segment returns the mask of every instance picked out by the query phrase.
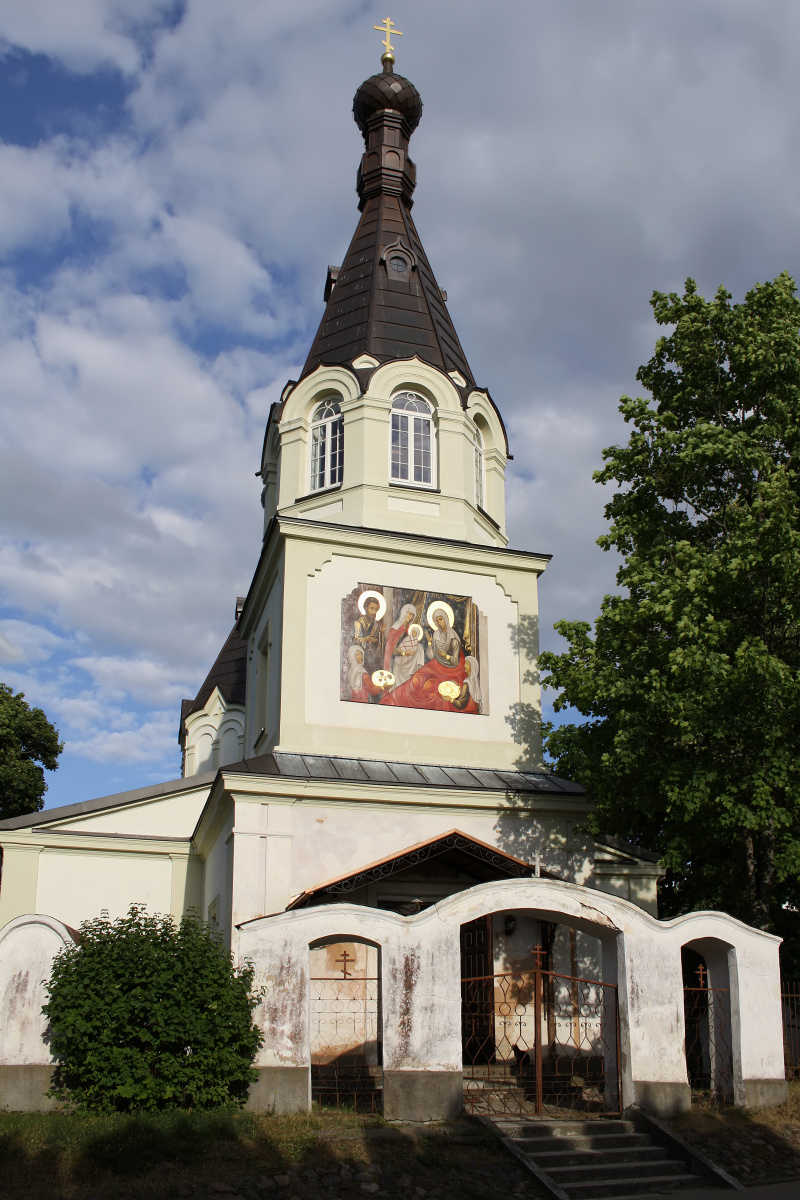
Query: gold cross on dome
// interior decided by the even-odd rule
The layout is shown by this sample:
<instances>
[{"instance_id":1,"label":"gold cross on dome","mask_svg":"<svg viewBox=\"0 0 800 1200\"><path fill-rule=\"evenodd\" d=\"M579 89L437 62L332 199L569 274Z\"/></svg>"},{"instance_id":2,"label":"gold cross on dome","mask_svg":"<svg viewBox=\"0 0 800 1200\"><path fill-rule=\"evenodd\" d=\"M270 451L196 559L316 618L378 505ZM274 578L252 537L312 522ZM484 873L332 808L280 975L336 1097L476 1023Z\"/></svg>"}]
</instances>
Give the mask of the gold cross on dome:
<instances>
[{"instance_id":1,"label":"gold cross on dome","mask_svg":"<svg viewBox=\"0 0 800 1200\"><path fill-rule=\"evenodd\" d=\"M374 29L385 33L384 44L384 51L385 55L393 55L393 46L391 45L390 38L393 33L396 36L403 36L402 32L395 28L392 20L387 16L381 25L375 25Z\"/></svg>"}]
</instances>

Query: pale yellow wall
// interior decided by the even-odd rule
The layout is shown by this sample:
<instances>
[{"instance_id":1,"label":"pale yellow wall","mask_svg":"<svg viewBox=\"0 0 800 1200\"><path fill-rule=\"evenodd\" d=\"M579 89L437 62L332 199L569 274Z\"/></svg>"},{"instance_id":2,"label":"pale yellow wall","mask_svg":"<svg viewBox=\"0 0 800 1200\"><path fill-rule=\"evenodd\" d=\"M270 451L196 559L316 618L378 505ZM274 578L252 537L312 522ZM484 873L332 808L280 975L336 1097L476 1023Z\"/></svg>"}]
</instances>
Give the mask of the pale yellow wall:
<instances>
[{"instance_id":1,"label":"pale yellow wall","mask_svg":"<svg viewBox=\"0 0 800 1200\"><path fill-rule=\"evenodd\" d=\"M17 916L36 912L39 863L42 848L40 844L15 844L3 838L3 869L0 884L0 929Z\"/></svg>"},{"instance_id":2,"label":"pale yellow wall","mask_svg":"<svg viewBox=\"0 0 800 1200\"><path fill-rule=\"evenodd\" d=\"M133 902L146 904L149 911L167 913L171 911L172 891L172 864L169 855L144 853L68 851L46 847L40 856L36 912L53 916L75 929L82 921L98 917L105 908L111 919L123 916Z\"/></svg>"},{"instance_id":3,"label":"pale yellow wall","mask_svg":"<svg viewBox=\"0 0 800 1200\"><path fill-rule=\"evenodd\" d=\"M170 838L179 837L191 837L208 796L209 788L208 783L201 788L166 797L161 797L138 804L130 804L118 809L69 819L59 823L58 828L80 832L103 832L124 835L147 834Z\"/></svg>"},{"instance_id":4,"label":"pale yellow wall","mask_svg":"<svg viewBox=\"0 0 800 1200\"><path fill-rule=\"evenodd\" d=\"M271 557L257 574L257 588L252 619L243 634L248 645L244 738L245 756L267 753L279 739L281 700L282 631L283 621L285 556L282 544L271 548Z\"/></svg>"},{"instance_id":5,"label":"pale yellow wall","mask_svg":"<svg viewBox=\"0 0 800 1200\"><path fill-rule=\"evenodd\" d=\"M469 556L471 570L464 570L462 548L383 537L318 526L287 526L282 591L284 608L279 739L269 747L287 751L459 765L506 768L540 763L540 691L534 676L535 658L517 650L516 631L520 618L534 626L537 618L537 574L546 563L474 549ZM471 595L488 622L488 671L480 682L489 697L489 714L469 715L354 704L340 699L341 600L362 581L397 587L429 588ZM532 718L525 738L517 745L512 720L521 704ZM248 637L256 637L263 624L258 594L247 615Z\"/></svg>"}]
</instances>

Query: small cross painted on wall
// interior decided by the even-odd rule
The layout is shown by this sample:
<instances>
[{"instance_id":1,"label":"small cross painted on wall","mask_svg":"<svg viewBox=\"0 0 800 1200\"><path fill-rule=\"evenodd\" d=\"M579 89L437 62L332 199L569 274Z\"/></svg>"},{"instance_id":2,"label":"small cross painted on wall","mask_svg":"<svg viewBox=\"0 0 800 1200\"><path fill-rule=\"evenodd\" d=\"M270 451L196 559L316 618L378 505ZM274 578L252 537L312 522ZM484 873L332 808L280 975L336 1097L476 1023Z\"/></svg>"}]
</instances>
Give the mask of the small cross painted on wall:
<instances>
[{"instance_id":1,"label":"small cross painted on wall","mask_svg":"<svg viewBox=\"0 0 800 1200\"><path fill-rule=\"evenodd\" d=\"M341 963L342 977L346 979L351 977L351 976L347 969L348 965L352 965L355 961L355 956L350 956L346 949L345 949L340 957L335 960L337 964Z\"/></svg>"}]
</instances>

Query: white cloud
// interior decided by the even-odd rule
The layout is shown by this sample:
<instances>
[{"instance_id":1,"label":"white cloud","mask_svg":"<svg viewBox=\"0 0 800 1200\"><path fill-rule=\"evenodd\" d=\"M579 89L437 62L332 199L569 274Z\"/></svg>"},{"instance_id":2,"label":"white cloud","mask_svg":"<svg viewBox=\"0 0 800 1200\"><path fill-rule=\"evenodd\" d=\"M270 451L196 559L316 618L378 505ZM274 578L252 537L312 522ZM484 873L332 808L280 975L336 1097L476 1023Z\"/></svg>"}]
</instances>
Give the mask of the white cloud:
<instances>
[{"instance_id":1,"label":"white cloud","mask_svg":"<svg viewBox=\"0 0 800 1200\"><path fill-rule=\"evenodd\" d=\"M354 88L378 66L377 9L358 0L300 0L290 7L253 0L190 0L173 29L166 2L8 0L0 18L0 37L83 73L115 66L131 85L124 122L106 134L60 135L31 148L0 143L0 247L8 256L0 280L0 577L9 622L0 625L6 677L58 720L71 751L92 761L158 763L174 774L177 700L201 682L232 623L234 596L245 591L262 542L257 469L268 406L303 362L321 312L326 264L341 261L357 221L354 184L362 143L349 112ZM539 586L544 641L558 616L591 618L614 581L615 561L595 548L607 496L590 480L603 446L627 437L616 406L656 341L646 302L653 288L674 289L691 273L707 293L723 281L736 293L799 262L800 244L800 101L795 84L800 10L788 1L756 6L746 0L677 0L666 6L636 0L495 2L491 26L477 0L446 1L399 12L398 66L421 90L426 112L411 145L419 176L414 216L477 379L489 387L506 420L515 457L508 476L508 517L514 544L555 554ZM60 771L48 799L55 803L65 782Z\"/></svg>"},{"instance_id":2,"label":"white cloud","mask_svg":"<svg viewBox=\"0 0 800 1200\"><path fill-rule=\"evenodd\" d=\"M0 620L0 662L20 663L25 662L39 662L49 659L54 652L69 645L68 640L37 624L15 620Z\"/></svg>"}]
</instances>

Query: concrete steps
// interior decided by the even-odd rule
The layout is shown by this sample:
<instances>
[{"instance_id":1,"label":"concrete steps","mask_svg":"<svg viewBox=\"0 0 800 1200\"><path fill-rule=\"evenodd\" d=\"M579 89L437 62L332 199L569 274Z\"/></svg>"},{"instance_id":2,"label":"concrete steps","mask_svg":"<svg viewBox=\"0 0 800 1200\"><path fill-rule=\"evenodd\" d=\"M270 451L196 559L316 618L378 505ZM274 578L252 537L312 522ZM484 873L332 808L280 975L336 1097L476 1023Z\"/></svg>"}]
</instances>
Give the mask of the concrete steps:
<instances>
[{"instance_id":1,"label":"concrete steps","mask_svg":"<svg viewBox=\"0 0 800 1200\"><path fill-rule=\"evenodd\" d=\"M484 1123L491 1124L507 1149L523 1162L542 1185L558 1200L629 1200L682 1189L709 1186L708 1177L694 1173L679 1150L656 1143L632 1121L620 1119L530 1121L496 1118L492 1121L482 1118Z\"/></svg>"}]
</instances>

